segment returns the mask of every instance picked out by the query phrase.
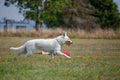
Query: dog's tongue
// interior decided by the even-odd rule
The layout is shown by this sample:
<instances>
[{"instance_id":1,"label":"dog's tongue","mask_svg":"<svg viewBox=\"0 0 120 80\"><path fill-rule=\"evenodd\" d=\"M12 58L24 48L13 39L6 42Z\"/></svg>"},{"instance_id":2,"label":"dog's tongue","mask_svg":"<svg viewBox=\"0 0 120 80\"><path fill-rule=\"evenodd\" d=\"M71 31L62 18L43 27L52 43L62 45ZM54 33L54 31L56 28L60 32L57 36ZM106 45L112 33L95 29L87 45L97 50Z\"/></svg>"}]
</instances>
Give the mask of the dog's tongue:
<instances>
[{"instance_id":1,"label":"dog's tongue","mask_svg":"<svg viewBox=\"0 0 120 80\"><path fill-rule=\"evenodd\" d=\"M70 52L66 51L64 51L62 52L68 56L71 56Z\"/></svg>"}]
</instances>

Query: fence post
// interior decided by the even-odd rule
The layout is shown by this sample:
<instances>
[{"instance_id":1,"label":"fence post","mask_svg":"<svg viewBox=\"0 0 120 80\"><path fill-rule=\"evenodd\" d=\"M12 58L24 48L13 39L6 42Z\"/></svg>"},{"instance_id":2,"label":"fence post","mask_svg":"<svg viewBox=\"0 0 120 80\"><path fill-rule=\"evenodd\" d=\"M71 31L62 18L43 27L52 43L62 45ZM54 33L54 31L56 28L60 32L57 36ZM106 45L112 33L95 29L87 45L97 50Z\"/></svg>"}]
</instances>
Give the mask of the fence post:
<instances>
[{"instance_id":1,"label":"fence post","mask_svg":"<svg viewBox=\"0 0 120 80\"><path fill-rule=\"evenodd\" d=\"M4 24L5 22L4 28L4 32L7 32L7 27L8 21L5 17L4 20Z\"/></svg>"}]
</instances>

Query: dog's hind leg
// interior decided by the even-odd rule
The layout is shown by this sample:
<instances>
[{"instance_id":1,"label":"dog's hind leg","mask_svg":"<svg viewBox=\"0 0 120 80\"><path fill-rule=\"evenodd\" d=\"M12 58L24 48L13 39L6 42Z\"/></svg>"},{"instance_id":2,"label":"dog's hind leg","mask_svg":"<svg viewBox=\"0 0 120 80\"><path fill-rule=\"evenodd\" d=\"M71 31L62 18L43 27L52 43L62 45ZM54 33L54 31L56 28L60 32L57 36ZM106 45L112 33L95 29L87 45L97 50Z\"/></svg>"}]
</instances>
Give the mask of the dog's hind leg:
<instances>
[{"instance_id":1,"label":"dog's hind leg","mask_svg":"<svg viewBox=\"0 0 120 80\"><path fill-rule=\"evenodd\" d=\"M29 57L30 56L34 53L35 49L29 49L31 50L27 50L27 52L25 56L25 58Z\"/></svg>"}]
</instances>

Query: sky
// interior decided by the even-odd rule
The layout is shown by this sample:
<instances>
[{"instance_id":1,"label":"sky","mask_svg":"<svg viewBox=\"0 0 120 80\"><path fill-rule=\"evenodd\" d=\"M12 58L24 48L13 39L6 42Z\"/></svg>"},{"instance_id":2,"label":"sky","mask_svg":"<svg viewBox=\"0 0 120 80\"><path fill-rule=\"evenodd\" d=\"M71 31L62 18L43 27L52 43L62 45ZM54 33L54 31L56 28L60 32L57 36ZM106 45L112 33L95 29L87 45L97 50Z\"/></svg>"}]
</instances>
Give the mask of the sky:
<instances>
[{"instance_id":1,"label":"sky","mask_svg":"<svg viewBox=\"0 0 120 80\"><path fill-rule=\"evenodd\" d=\"M119 12L120 12L120 0L115 0L113 1L117 4Z\"/></svg>"},{"instance_id":2,"label":"sky","mask_svg":"<svg viewBox=\"0 0 120 80\"><path fill-rule=\"evenodd\" d=\"M19 9L17 7L13 6L8 7L4 6L4 1L6 0L0 0L0 18L4 18L18 20L16 21L23 20L24 19L23 15L19 13L18 14ZM119 11L120 13L120 0L114 0L118 6Z\"/></svg>"},{"instance_id":3,"label":"sky","mask_svg":"<svg viewBox=\"0 0 120 80\"><path fill-rule=\"evenodd\" d=\"M18 20L16 21L23 20L24 19L23 15L17 12L20 10L16 7L11 5L12 6L8 7L4 6L4 1L6 0L0 0L0 18L4 18Z\"/></svg>"}]
</instances>

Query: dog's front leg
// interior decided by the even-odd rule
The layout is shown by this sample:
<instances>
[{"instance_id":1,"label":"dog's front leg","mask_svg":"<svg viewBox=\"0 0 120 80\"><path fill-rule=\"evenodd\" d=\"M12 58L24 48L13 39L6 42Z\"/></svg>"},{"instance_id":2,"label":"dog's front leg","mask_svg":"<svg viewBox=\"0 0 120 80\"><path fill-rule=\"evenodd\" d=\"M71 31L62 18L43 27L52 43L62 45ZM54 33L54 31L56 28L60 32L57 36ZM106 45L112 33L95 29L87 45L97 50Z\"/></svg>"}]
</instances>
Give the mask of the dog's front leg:
<instances>
[{"instance_id":1,"label":"dog's front leg","mask_svg":"<svg viewBox=\"0 0 120 80\"><path fill-rule=\"evenodd\" d=\"M50 52L50 58L53 59L54 59L54 55L53 52Z\"/></svg>"}]
</instances>

